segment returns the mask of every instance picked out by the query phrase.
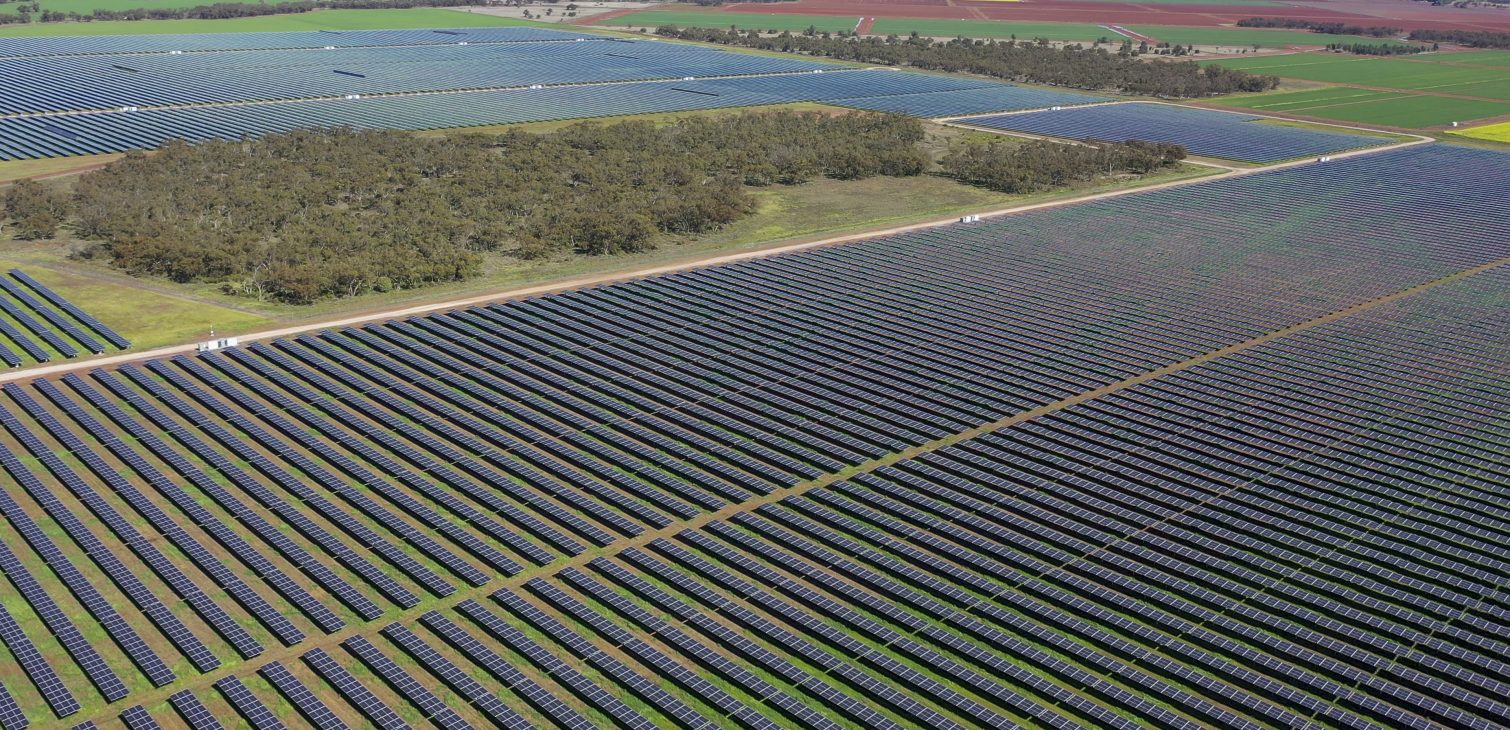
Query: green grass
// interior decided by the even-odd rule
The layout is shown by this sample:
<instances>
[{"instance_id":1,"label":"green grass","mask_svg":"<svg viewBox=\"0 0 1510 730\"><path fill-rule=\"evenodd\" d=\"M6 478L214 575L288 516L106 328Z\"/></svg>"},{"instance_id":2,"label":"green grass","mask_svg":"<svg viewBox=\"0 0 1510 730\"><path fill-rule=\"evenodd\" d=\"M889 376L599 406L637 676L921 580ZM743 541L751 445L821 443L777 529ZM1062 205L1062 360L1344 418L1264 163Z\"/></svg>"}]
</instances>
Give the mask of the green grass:
<instances>
[{"instance_id":1,"label":"green grass","mask_svg":"<svg viewBox=\"0 0 1510 730\"><path fill-rule=\"evenodd\" d=\"M39 23L0 26L0 37L200 33L335 30L353 30L533 25L530 21L434 8L414 8L385 10L323 10L304 13L218 20L163 20ZM86 2L100 0L76 0Z\"/></svg>"},{"instance_id":2,"label":"green grass","mask_svg":"<svg viewBox=\"0 0 1510 730\"><path fill-rule=\"evenodd\" d=\"M92 266L64 261L58 244L29 245L16 242L0 242L0 270L20 268L114 329L133 343L133 349L144 349L206 339L212 326L220 334L244 333L272 324L268 318L241 310L156 290L122 275L94 270Z\"/></svg>"},{"instance_id":3,"label":"green grass","mask_svg":"<svg viewBox=\"0 0 1510 730\"><path fill-rule=\"evenodd\" d=\"M1386 91L1379 91L1347 87L1332 87L1323 89L1222 99L1220 104L1263 112L1290 113L1339 121L1407 128L1421 128L1447 125L1451 122L1510 115L1510 104L1493 101L1484 101Z\"/></svg>"},{"instance_id":4,"label":"green grass","mask_svg":"<svg viewBox=\"0 0 1510 730\"><path fill-rule=\"evenodd\" d=\"M1510 68L1510 50L1482 50L1475 51L1444 53L1431 53L1412 56L1408 60L1420 62L1428 62L1450 64L1468 64L1505 67Z\"/></svg>"},{"instance_id":5,"label":"green grass","mask_svg":"<svg viewBox=\"0 0 1510 730\"><path fill-rule=\"evenodd\" d=\"M1019 39L1026 40L1042 37L1054 41L1094 41L1104 36L1120 43L1121 36L1094 24L1060 23L1024 23L997 21L899 18L877 18L872 27L872 32L879 35L894 34L905 36L915 31L924 36L937 37L1008 38L1014 35Z\"/></svg>"},{"instance_id":6,"label":"green grass","mask_svg":"<svg viewBox=\"0 0 1510 730\"><path fill-rule=\"evenodd\" d=\"M602 21L602 25L619 27L652 28L667 24L688 27L727 29L732 25L744 30L770 30L799 32L814 26L818 31L836 32L852 30L859 22L860 16L833 16L801 15L782 13L741 13L710 11L678 11L646 10Z\"/></svg>"},{"instance_id":7,"label":"green grass","mask_svg":"<svg viewBox=\"0 0 1510 730\"><path fill-rule=\"evenodd\" d=\"M1355 36L1333 35L1278 29L1273 30L1229 27L1191 27L1144 25L1126 25L1128 29L1171 44L1241 48L1257 45L1264 48L1283 48L1293 46L1324 46L1329 43L1382 43L1384 39Z\"/></svg>"},{"instance_id":8,"label":"green grass","mask_svg":"<svg viewBox=\"0 0 1510 730\"><path fill-rule=\"evenodd\" d=\"M121 153L77 156L31 160L12 160L0 162L0 184L22 179L56 174L115 160L123 156Z\"/></svg>"}]
</instances>

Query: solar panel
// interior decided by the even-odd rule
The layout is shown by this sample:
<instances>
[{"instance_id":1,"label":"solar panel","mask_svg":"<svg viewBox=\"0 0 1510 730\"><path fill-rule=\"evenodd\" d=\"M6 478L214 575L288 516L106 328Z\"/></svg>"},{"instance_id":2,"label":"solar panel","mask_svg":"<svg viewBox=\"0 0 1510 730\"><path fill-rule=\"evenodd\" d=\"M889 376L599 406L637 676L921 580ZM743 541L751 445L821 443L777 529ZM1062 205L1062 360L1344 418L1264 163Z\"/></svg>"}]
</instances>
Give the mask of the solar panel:
<instances>
[{"instance_id":1,"label":"solar panel","mask_svg":"<svg viewBox=\"0 0 1510 730\"><path fill-rule=\"evenodd\" d=\"M220 730L224 727L190 690L182 690L169 696L168 701L190 727L194 730Z\"/></svg>"}]
</instances>

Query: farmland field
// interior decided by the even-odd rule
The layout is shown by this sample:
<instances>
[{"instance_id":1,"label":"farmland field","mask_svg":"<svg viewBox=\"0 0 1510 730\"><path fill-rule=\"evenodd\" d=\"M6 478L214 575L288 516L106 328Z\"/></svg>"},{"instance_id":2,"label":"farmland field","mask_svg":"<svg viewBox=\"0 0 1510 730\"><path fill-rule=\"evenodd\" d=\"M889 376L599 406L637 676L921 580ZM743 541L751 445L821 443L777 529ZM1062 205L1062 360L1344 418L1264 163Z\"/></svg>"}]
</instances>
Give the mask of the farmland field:
<instances>
[{"instance_id":1,"label":"farmland field","mask_svg":"<svg viewBox=\"0 0 1510 730\"><path fill-rule=\"evenodd\" d=\"M1258 45L1265 48L1280 48L1292 46L1316 47L1338 42L1349 43L1382 43L1381 39L1356 36L1333 35L1280 29L1212 28L1146 25L1128 25L1128 29L1169 43L1181 45L1218 46L1238 48Z\"/></svg>"},{"instance_id":2,"label":"farmland field","mask_svg":"<svg viewBox=\"0 0 1510 730\"><path fill-rule=\"evenodd\" d=\"M1362 89L1350 87L1333 88L1222 99L1221 105L1254 110L1261 113L1289 113L1347 122L1384 125L1405 128L1424 128L1445 126L1453 122L1510 115L1510 103Z\"/></svg>"},{"instance_id":3,"label":"farmland field","mask_svg":"<svg viewBox=\"0 0 1510 730\"><path fill-rule=\"evenodd\" d=\"M871 32L878 35L895 34L903 36L915 31L924 36L940 37L1007 38L1014 36L1025 41L1040 38L1056 41L1079 41L1090 42L1104 37L1120 42L1120 36L1104 27L1092 24L1056 23L1023 23L996 21L897 18L877 17L871 27Z\"/></svg>"},{"instance_id":4,"label":"farmland field","mask_svg":"<svg viewBox=\"0 0 1510 730\"><path fill-rule=\"evenodd\" d=\"M1454 133L1465 137L1500 142L1510 143L1510 122L1483 126L1454 132Z\"/></svg>"},{"instance_id":5,"label":"farmland field","mask_svg":"<svg viewBox=\"0 0 1510 730\"><path fill-rule=\"evenodd\" d=\"M1213 62L1227 67L1314 81L1384 87L1405 90L1416 90L1510 99L1510 83L1503 70L1383 58L1330 54L1294 54L1294 55L1222 60Z\"/></svg>"},{"instance_id":6,"label":"farmland field","mask_svg":"<svg viewBox=\"0 0 1510 730\"><path fill-rule=\"evenodd\" d=\"M1325 89L1234 98L1220 103L1251 109L1290 112L1329 119L1414 128L1424 128L1510 114L1510 80L1502 69L1489 66L1452 65L1449 61L1460 54L1428 55L1406 60L1317 54L1295 54L1215 61L1223 66L1311 81L1357 85L1350 88Z\"/></svg>"},{"instance_id":7,"label":"farmland field","mask_svg":"<svg viewBox=\"0 0 1510 730\"><path fill-rule=\"evenodd\" d=\"M832 32L853 30L860 20L859 16L811 16L774 13L767 14L753 13L709 12L662 10L649 10L616 17L602 21L601 25L653 29L658 26L668 24L686 27L697 27L726 29L731 26L746 30L783 30L797 32L813 27L820 31Z\"/></svg>"},{"instance_id":8,"label":"farmland field","mask_svg":"<svg viewBox=\"0 0 1510 730\"><path fill-rule=\"evenodd\" d=\"M74 23L36 23L0 26L0 38L54 36L217 33L426 28L485 27L535 25L529 21L433 8L358 10L321 10L296 14L210 20L167 20L109 21Z\"/></svg>"},{"instance_id":9,"label":"farmland field","mask_svg":"<svg viewBox=\"0 0 1510 730\"><path fill-rule=\"evenodd\" d=\"M1492 66L1510 68L1510 50L1470 50L1461 52L1441 53L1434 53L1410 57L1412 61L1435 63Z\"/></svg>"}]
</instances>

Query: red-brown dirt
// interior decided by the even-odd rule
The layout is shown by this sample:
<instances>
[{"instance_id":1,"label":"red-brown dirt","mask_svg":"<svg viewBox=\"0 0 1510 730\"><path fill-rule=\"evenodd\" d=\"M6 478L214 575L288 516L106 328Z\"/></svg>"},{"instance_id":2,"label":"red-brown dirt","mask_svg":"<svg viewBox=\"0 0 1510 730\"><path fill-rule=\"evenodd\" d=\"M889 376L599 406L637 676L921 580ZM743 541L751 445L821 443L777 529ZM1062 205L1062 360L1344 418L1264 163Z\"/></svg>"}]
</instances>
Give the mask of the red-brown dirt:
<instances>
[{"instance_id":1,"label":"red-brown dirt","mask_svg":"<svg viewBox=\"0 0 1510 730\"><path fill-rule=\"evenodd\" d=\"M723 11L823 15L874 16L882 17L1015 20L1029 22L1060 22L1198 26L1205 27L1229 25L1248 17L1289 17L1370 26L1391 26L1409 30L1454 28L1510 31L1510 9L1441 7L1411 0L1313 0L1286 6L1179 5L1063 0L1024 0L1020 2L996 2L971 0L799 0L779 3L740 3L723 6Z\"/></svg>"}]
</instances>

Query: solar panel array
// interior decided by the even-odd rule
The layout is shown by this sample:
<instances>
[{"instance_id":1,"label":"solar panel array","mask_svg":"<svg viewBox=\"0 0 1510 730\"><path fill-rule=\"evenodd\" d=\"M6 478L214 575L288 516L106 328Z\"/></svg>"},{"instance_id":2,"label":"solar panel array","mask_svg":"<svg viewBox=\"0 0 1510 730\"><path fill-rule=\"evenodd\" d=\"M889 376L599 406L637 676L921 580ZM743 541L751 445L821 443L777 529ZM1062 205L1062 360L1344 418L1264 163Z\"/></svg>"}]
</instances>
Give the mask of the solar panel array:
<instances>
[{"instance_id":1,"label":"solar panel array","mask_svg":"<svg viewBox=\"0 0 1510 730\"><path fill-rule=\"evenodd\" d=\"M278 49L323 49L328 46L337 48L481 44L550 41L600 40L605 37L564 26L560 29L529 27L488 27L388 30L326 30L314 31L181 34L20 37L0 37L0 58L113 54L163 54Z\"/></svg>"},{"instance_id":2,"label":"solar panel array","mask_svg":"<svg viewBox=\"0 0 1510 730\"><path fill-rule=\"evenodd\" d=\"M1161 104L1136 102L973 118L967 121L972 126L1080 140L1087 139L1106 141L1147 140L1184 145L1191 154L1260 163L1324 155L1385 144L1390 140L1381 137L1301 128L1270 123L1258 116Z\"/></svg>"},{"instance_id":3,"label":"solar panel array","mask_svg":"<svg viewBox=\"0 0 1510 730\"><path fill-rule=\"evenodd\" d=\"M109 327L29 275L19 269L10 269L8 278L0 278L0 361L9 367L18 367L30 360L36 363L48 362L57 356L73 358L84 352L99 354L104 352L108 345L121 349L127 349L131 344Z\"/></svg>"},{"instance_id":4,"label":"solar panel array","mask_svg":"<svg viewBox=\"0 0 1510 730\"><path fill-rule=\"evenodd\" d=\"M0 611L0 637L20 666L4 689L33 722L76 713L147 723L176 716L263 728L301 717L320 727L978 727L1255 727L1280 726L1492 727L1505 722L1510 515L1504 504L1510 269L1504 265L955 444L956 434L1510 256L1510 222L1492 213L1510 189L1504 154L1435 144L598 287L4 387L0 465L19 487L1 507L0 571L21 597ZM196 686L165 705L133 707L153 684L150 653ZM757 507L757 497L860 466L843 480ZM718 519L684 530L687 521L733 506ZM910 446L922 453L881 467Z\"/></svg>"},{"instance_id":5,"label":"solar panel array","mask_svg":"<svg viewBox=\"0 0 1510 730\"><path fill-rule=\"evenodd\" d=\"M490 91L291 101L277 103L81 113L41 117L0 117L0 159L39 158L153 148L171 139L231 139L315 126L343 126L362 129L429 129L778 104L811 100L857 107L888 96L928 97L941 88L957 94L982 93L994 110L997 100L1011 108L1022 98L1029 105L1048 101L1040 91L989 82L885 71L828 70L821 74L796 74L704 80L553 86ZM919 112L931 115L937 111L919 107Z\"/></svg>"},{"instance_id":6,"label":"solar panel array","mask_svg":"<svg viewBox=\"0 0 1510 730\"><path fill-rule=\"evenodd\" d=\"M742 54L711 48L646 41L596 41L584 43L508 43L473 46L429 46L318 50L286 50L155 56L89 56L0 60L0 74L11 81L0 92L0 114L9 114L343 96L569 84L800 72L833 67L804 59ZM57 78L79 79L82 83L59 86Z\"/></svg>"},{"instance_id":7,"label":"solar panel array","mask_svg":"<svg viewBox=\"0 0 1510 730\"><path fill-rule=\"evenodd\" d=\"M832 100L830 104L872 111L899 113L922 117L945 117L1070 106L1107 102L1112 99L1080 93L1012 86L995 86L983 88L916 93Z\"/></svg>"}]
</instances>

